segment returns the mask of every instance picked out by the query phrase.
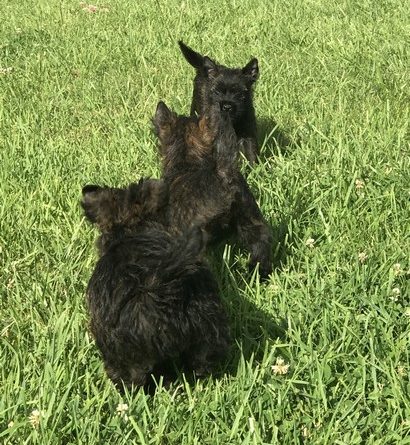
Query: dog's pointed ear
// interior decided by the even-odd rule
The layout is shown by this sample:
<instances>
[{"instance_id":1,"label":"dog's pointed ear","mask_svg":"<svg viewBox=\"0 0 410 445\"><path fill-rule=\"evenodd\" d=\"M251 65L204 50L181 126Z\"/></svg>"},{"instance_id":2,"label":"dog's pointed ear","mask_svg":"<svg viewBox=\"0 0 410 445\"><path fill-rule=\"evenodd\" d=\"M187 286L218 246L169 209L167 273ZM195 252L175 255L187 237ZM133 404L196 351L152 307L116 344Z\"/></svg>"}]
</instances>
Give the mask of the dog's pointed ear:
<instances>
[{"instance_id":1,"label":"dog's pointed ear","mask_svg":"<svg viewBox=\"0 0 410 445\"><path fill-rule=\"evenodd\" d=\"M175 124L177 120L177 116L174 112L169 109L165 103L161 101L158 103L154 118L152 120L153 125L155 134L159 138L161 142L165 142L173 137L173 131Z\"/></svg>"},{"instance_id":2,"label":"dog's pointed ear","mask_svg":"<svg viewBox=\"0 0 410 445\"><path fill-rule=\"evenodd\" d=\"M137 183L131 183L128 187L126 194L126 200L127 206L130 206L136 203L138 204L142 202L141 193L141 189L143 185L145 179L141 178L140 179Z\"/></svg>"},{"instance_id":3,"label":"dog's pointed ear","mask_svg":"<svg viewBox=\"0 0 410 445\"><path fill-rule=\"evenodd\" d=\"M83 198L81 202L81 205L84 211L84 214L89 221L97 226L102 233L110 231L114 225L120 221L123 198L125 190L116 188L106 187L102 187L95 185L86 185L82 190Z\"/></svg>"},{"instance_id":4,"label":"dog's pointed ear","mask_svg":"<svg viewBox=\"0 0 410 445\"><path fill-rule=\"evenodd\" d=\"M142 210L145 215L155 213L168 203L168 186L163 180L149 179L142 179L137 183L131 184L128 190L128 201L130 206L137 204Z\"/></svg>"},{"instance_id":5,"label":"dog's pointed ear","mask_svg":"<svg viewBox=\"0 0 410 445\"><path fill-rule=\"evenodd\" d=\"M172 112L163 101L160 101L157 106L154 119L154 122L161 126L166 124L170 121L172 116Z\"/></svg>"},{"instance_id":6,"label":"dog's pointed ear","mask_svg":"<svg viewBox=\"0 0 410 445\"><path fill-rule=\"evenodd\" d=\"M257 80L259 76L259 72L258 61L256 58L252 58L244 68L242 68L242 73L247 76L251 79L252 83L256 81Z\"/></svg>"},{"instance_id":7,"label":"dog's pointed ear","mask_svg":"<svg viewBox=\"0 0 410 445\"><path fill-rule=\"evenodd\" d=\"M215 62L207 56L203 56L186 45L180 40L178 43L182 53L187 61L195 68L199 71L202 71L204 75L211 78L215 76L217 71L217 66Z\"/></svg>"},{"instance_id":8,"label":"dog's pointed ear","mask_svg":"<svg viewBox=\"0 0 410 445\"><path fill-rule=\"evenodd\" d=\"M103 187L96 185L87 185L83 187L82 192L83 198L81 202L81 205L84 211L84 215L93 224L97 223L100 206L100 198Z\"/></svg>"},{"instance_id":9,"label":"dog's pointed ear","mask_svg":"<svg viewBox=\"0 0 410 445\"><path fill-rule=\"evenodd\" d=\"M169 131L170 126L173 122L175 118L175 113L170 110L164 102L160 101L157 106L154 118L152 120L154 127L156 135L161 138L167 135Z\"/></svg>"},{"instance_id":10,"label":"dog's pointed ear","mask_svg":"<svg viewBox=\"0 0 410 445\"><path fill-rule=\"evenodd\" d=\"M214 78L216 76L217 72L217 66L215 62L213 60L206 56L204 56L203 59L203 70L205 75L210 78Z\"/></svg>"},{"instance_id":11,"label":"dog's pointed ear","mask_svg":"<svg viewBox=\"0 0 410 445\"><path fill-rule=\"evenodd\" d=\"M201 69L203 66L204 58L203 56L186 45L180 40L178 43L181 51L185 58L193 67L197 69Z\"/></svg>"}]
</instances>

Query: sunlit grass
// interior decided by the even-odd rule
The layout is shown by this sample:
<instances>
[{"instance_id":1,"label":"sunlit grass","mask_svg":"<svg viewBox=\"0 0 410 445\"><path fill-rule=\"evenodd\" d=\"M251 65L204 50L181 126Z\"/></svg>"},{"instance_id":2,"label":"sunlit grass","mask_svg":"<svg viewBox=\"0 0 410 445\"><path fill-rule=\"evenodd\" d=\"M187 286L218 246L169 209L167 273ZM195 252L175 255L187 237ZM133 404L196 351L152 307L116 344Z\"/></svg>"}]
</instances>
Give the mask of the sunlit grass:
<instances>
[{"instance_id":1,"label":"sunlit grass","mask_svg":"<svg viewBox=\"0 0 410 445\"><path fill-rule=\"evenodd\" d=\"M372 2L340 1L175 1L161 2L114 0L94 5L66 2L0 0L2 23L0 45L0 443L9 444L287 444L410 444L409 358L410 310L409 288L410 216L409 80L408 3L398 0ZM232 247L220 248L210 260L231 318L235 346L221 376L188 383L183 376L170 388L159 387L154 397L138 392L121 397L108 381L88 329L83 294L97 256L93 244L96 234L83 220L79 205L81 187L87 182L122 186L142 176L159 176L159 164L150 119L160 98L180 113L189 111L193 71L180 54L176 41L181 38L194 48L228 65L243 66L253 55L259 58L261 74L254 97L263 146L260 164L245 169L248 181L274 231L276 268L268 284L246 274L246 257Z\"/></svg>"}]
</instances>

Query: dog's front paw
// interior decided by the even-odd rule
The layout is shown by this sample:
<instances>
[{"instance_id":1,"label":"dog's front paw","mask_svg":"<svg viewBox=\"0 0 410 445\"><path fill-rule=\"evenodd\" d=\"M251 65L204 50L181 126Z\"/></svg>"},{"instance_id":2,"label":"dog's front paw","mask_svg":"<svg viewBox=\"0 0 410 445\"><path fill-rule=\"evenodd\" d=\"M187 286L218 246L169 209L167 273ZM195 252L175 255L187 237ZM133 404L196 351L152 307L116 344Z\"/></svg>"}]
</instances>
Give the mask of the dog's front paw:
<instances>
[{"instance_id":1,"label":"dog's front paw","mask_svg":"<svg viewBox=\"0 0 410 445\"><path fill-rule=\"evenodd\" d=\"M262 262L256 261L250 261L249 266L248 264L249 272L252 273L256 269L254 268L258 268L260 279L264 281L268 280L270 275L272 272L272 266L270 262L266 261L260 261Z\"/></svg>"},{"instance_id":2,"label":"dog's front paw","mask_svg":"<svg viewBox=\"0 0 410 445\"><path fill-rule=\"evenodd\" d=\"M258 149L256 140L252 138L240 138L239 141L239 149L243 154L250 164L252 164L256 162L259 151Z\"/></svg>"}]
</instances>

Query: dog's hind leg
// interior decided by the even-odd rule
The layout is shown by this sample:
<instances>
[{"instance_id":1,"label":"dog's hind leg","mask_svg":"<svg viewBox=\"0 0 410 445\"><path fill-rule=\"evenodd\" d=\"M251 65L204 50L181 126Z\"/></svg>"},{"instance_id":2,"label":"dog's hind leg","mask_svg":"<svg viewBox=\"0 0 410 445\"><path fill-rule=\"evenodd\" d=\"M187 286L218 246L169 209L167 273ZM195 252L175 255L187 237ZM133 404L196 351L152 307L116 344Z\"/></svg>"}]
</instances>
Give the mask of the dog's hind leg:
<instances>
[{"instance_id":1,"label":"dog's hind leg","mask_svg":"<svg viewBox=\"0 0 410 445\"><path fill-rule=\"evenodd\" d=\"M190 346L182 355L183 363L198 376L204 376L210 374L220 362L226 358L231 344L231 338L229 330L228 321L224 308L216 295L208 294L202 292L198 292L196 300L191 302L190 306L187 308L189 317L192 324L192 342Z\"/></svg>"},{"instance_id":2,"label":"dog's hind leg","mask_svg":"<svg viewBox=\"0 0 410 445\"><path fill-rule=\"evenodd\" d=\"M218 364L226 358L229 347L229 339L225 336L221 338L215 338L213 343L208 342L200 344L193 345L189 350L184 353L183 358L184 365L194 372L199 377L203 377L212 373Z\"/></svg>"},{"instance_id":3,"label":"dog's hind leg","mask_svg":"<svg viewBox=\"0 0 410 445\"><path fill-rule=\"evenodd\" d=\"M148 377L151 371L151 367L147 366L142 367L132 366L126 369L119 368L115 365L105 363L105 369L108 376L112 381L119 391L122 391L123 386L130 390L134 387L134 388L138 388L144 386L147 382Z\"/></svg>"}]
</instances>

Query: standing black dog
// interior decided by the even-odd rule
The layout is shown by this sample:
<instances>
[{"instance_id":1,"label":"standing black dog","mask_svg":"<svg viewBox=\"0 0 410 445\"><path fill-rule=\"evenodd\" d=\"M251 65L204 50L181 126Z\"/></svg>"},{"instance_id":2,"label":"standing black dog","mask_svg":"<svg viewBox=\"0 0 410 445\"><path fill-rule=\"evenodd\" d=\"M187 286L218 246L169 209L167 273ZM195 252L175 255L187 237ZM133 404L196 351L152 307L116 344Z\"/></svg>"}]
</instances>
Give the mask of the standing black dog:
<instances>
[{"instance_id":1,"label":"standing black dog","mask_svg":"<svg viewBox=\"0 0 410 445\"><path fill-rule=\"evenodd\" d=\"M187 117L178 115L170 110L164 103L159 102L153 122L156 132L160 140L160 151L162 158L163 179L169 185L170 199L167 218L170 226L183 230L191 224L199 225L208 234L208 242L224 239L229 235L236 234L241 245L249 251L251 256L250 265L252 269L259 263L259 270L261 277L265 278L272 272L272 234L248 186L237 165L237 137L232 126L230 114L221 110L217 104L212 105L205 115Z\"/></svg>"},{"instance_id":2,"label":"standing black dog","mask_svg":"<svg viewBox=\"0 0 410 445\"><path fill-rule=\"evenodd\" d=\"M197 228L191 228L184 234L174 237L163 225L168 197L166 185L160 180L143 180L125 189L102 187L91 185L84 187L82 205L86 217L97 226L101 233L98 243L100 257L88 285L87 298L91 321L91 330L103 357L107 374L116 385L123 383L126 387L146 385L149 374L169 360L181 359L183 365L195 371L197 375L204 375L210 372L218 361L225 357L230 342L226 315L219 297L216 283L209 269L200 257L203 244L202 231Z\"/></svg>"},{"instance_id":3,"label":"standing black dog","mask_svg":"<svg viewBox=\"0 0 410 445\"><path fill-rule=\"evenodd\" d=\"M252 95L252 88L259 76L258 59L252 58L244 68L229 68L219 64L211 59L196 52L179 40L180 48L185 58L196 70L194 82L193 98L191 108L191 115L197 114L201 115L208 112L210 106L217 103L222 110L229 113L238 139L239 148L252 164L255 160L259 153L256 132L256 121Z\"/></svg>"}]
</instances>

